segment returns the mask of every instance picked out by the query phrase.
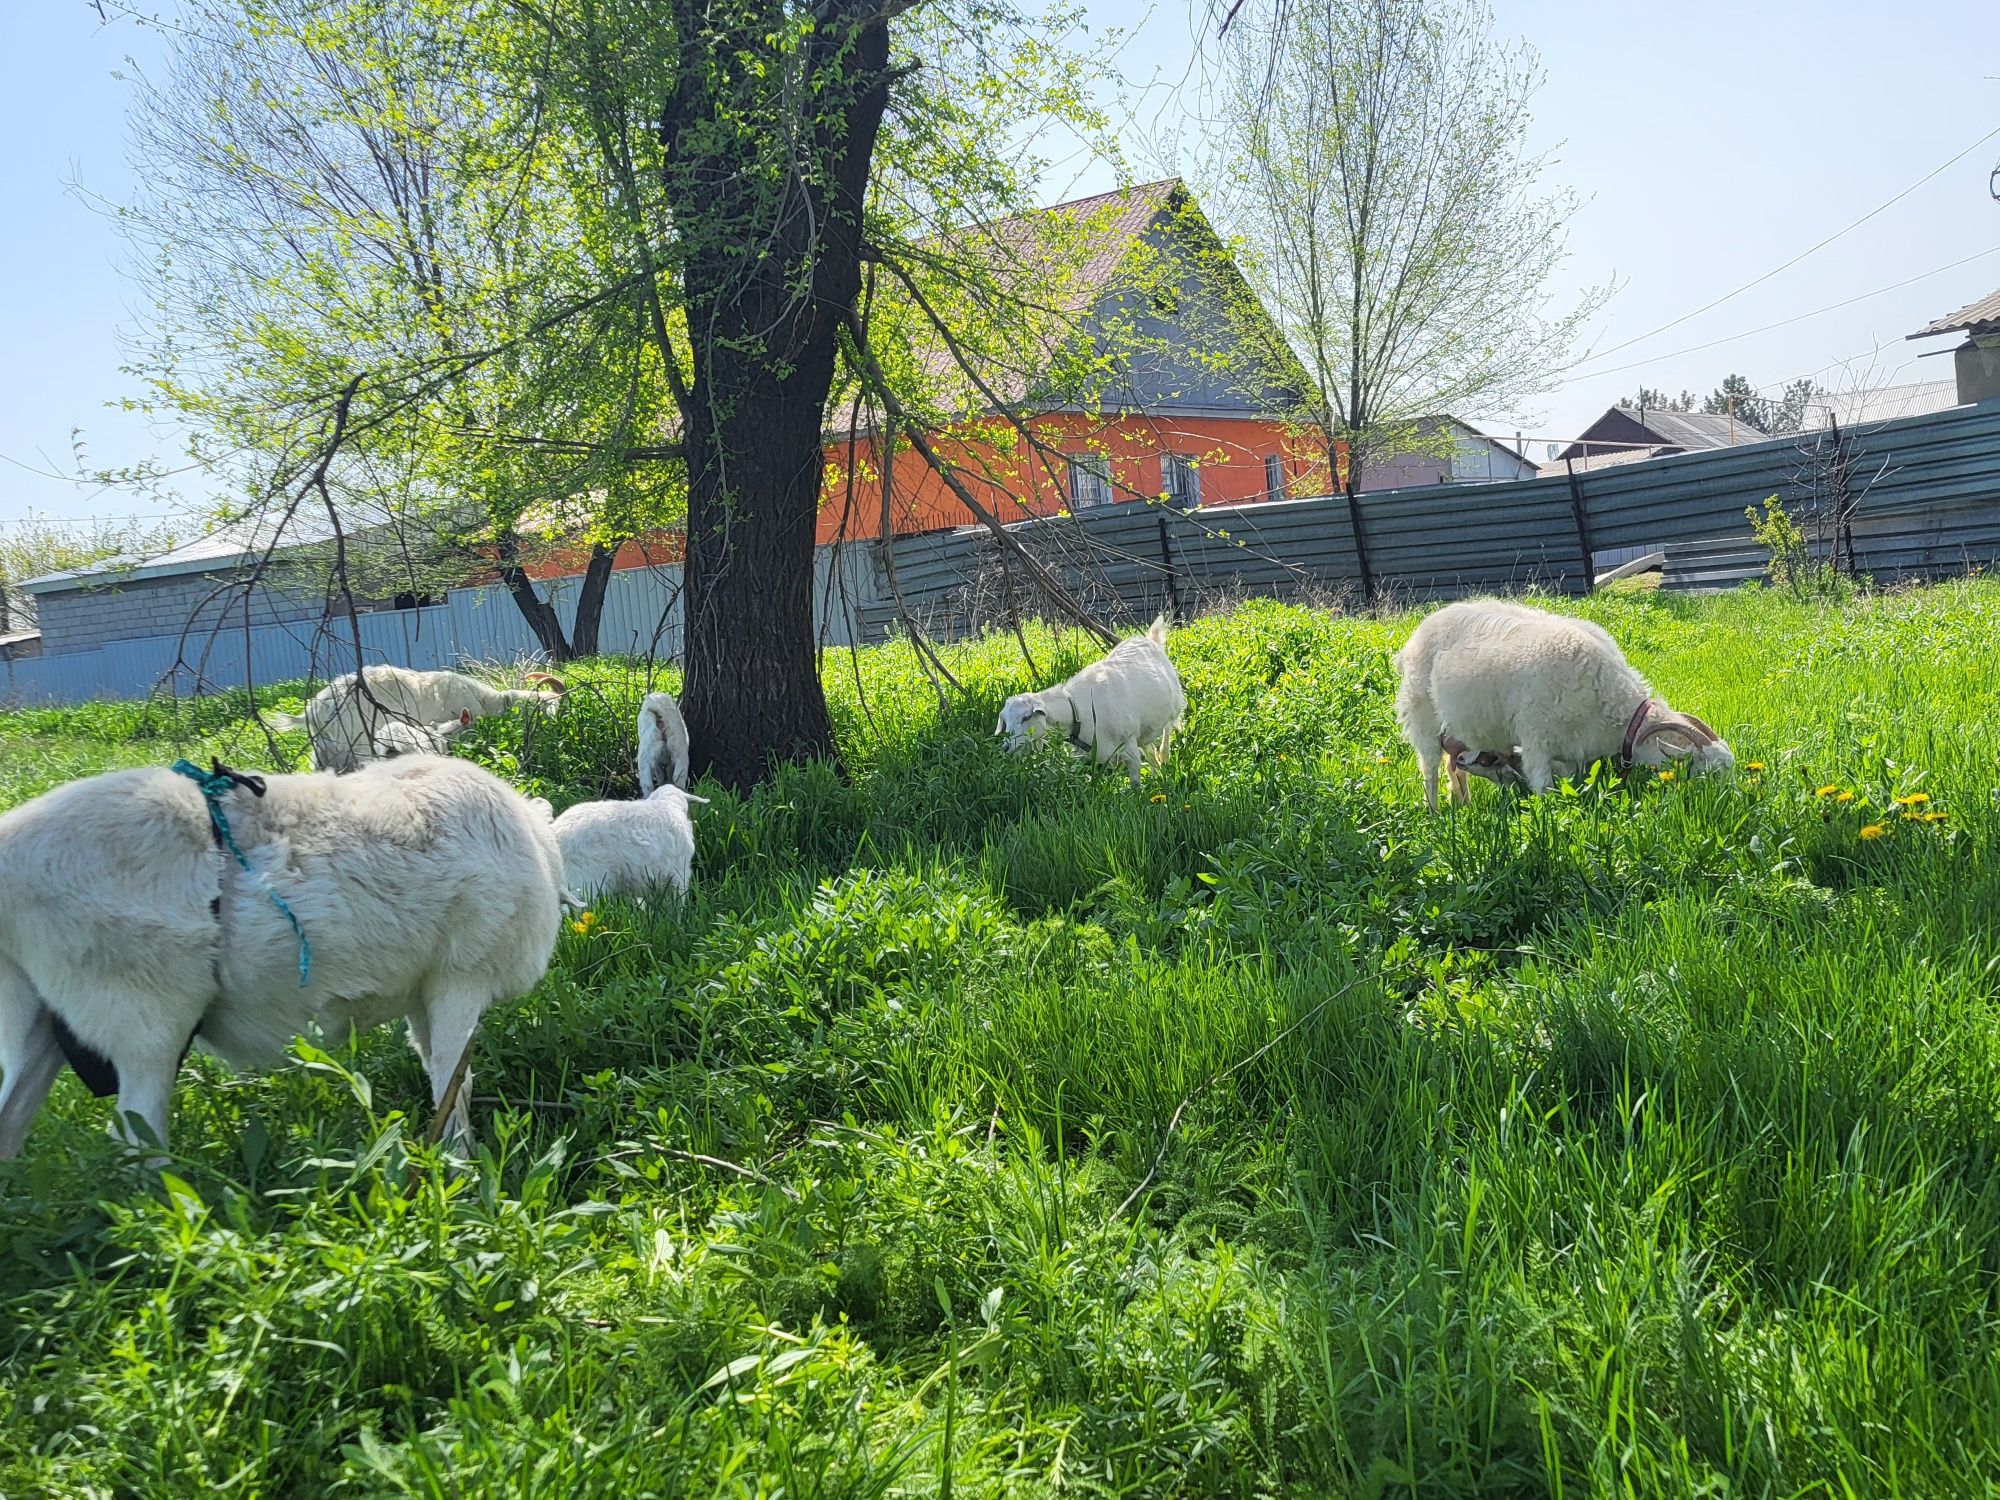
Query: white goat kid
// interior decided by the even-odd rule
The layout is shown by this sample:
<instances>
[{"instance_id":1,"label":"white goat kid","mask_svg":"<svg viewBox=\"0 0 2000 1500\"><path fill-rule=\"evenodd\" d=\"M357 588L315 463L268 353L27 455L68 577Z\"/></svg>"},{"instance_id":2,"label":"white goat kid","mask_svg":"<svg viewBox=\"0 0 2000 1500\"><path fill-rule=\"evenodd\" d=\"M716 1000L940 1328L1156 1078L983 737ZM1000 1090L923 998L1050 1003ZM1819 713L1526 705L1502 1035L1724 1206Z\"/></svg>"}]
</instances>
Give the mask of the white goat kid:
<instances>
[{"instance_id":1,"label":"white goat kid","mask_svg":"<svg viewBox=\"0 0 2000 1500\"><path fill-rule=\"evenodd\" d=\"M531 704L553 715L564 685L546 674L530 674L530 680L550 684L550 688L498 689L476 679L451 671L422 671L383 665L366 667L364 682L351 672L332 681L309 701L302 716L274 712L266 717L280 729L304 729L309 735L314 769L348 772L374 758L377 733L396 723L420 730L450 720L499 714L518 704Z\"/></svg>"},{"instance_id":2,"label":"white goat kid","mask_svg":"<svg viewBox=\"0 0 2000 1500\"><path fill-rule=\"evenodd\" d=\"M373 759L384 760L414 754L447 754L452 743L473 726L474 718L469 710L463 710L457 718L444 720L434 725L425 726L395 721L381 724L376 728L371 744Z\"/></svg>"},{"instance_id":3,"label":"white goat kid","mask_svg":"<svg viewBox=\"0 0 2000 1500\"><path fill-rule=\"evenodd\" d=\"M1104 763L1119 758L1126 766L1135 790L1139 786L1142 750L1161 762L1188 706L1179 677L1165 651L1168 623L1164 614L1156 618L1145 635L1125 640L1057 688L1011 696L1002 707L996 729L1013 751L1055 735L1063 736L1074 749Z\"/></svg>"},{"instance_id":4,"label":"white goat kid","mask_svg":"<svg viewBox=\"0 0 2000 1500\"><path fill-rule=\"evenodd\" d=\"M1684 756L1696 774L1733 766L1732 750L1707 724L1658 700L1609 635L1597 625L1502 600L1478 599L1451 604L1426 617L1394 660L1402 677L1396 704L1398 719L1423 768L1427 806L1436 809L1440 767L1448 767L1452 800L1466 801L1469 773L1517 781L1536 794L1551 789L1560 775L1576 774L1600 758L1658 767Z\"/></svg>"},{"instance_id":5,"label":"white goat kid","mask_svg":"<svg viewBox=\"0 0 2000 1500\"><path fill-rule=\"evenodd\" d=\"M689 805L707 801L667 782L640 801L592 801L571 806L554 820L554 835L562 854L565 889L583 904L614 895L642 899L663 886L684 894L690 882L695 840Z\"/></svg>"},{"instance_id":6,"label":"white goat kid","mask_svg":"<svg viewBox=\"0 0 2000 1500\"><path fill-rule=\"evenodd\" d=\"M193 1039L241 1067L280 1063L291 1040L314 1023L336 1034L404 1016L438 1106L485 1010L530 990L545 973L560 922L561 860L549 819L493 775L466 761L417 755L372 766L353 776L232 777L212 802L251 869L224 847L203 788L184 775L161 769L116 771L73 782L0 816L0 1159L17 1154L66 1054L97 1093L117 1092L116 1132L133 1141L135 1119L164 1144L174 1077ZM468 1135L469 1073L450 1116L454 1130Z\"/></svg>"},{"instance_id":7,"label":"white goat kid","mask_svg":"<svg viewBox=\"0 0 2000 1500\"><path fill-rule=\"evenodd\" d=\"M686 787L689 761L689 744L686 726L675 698L663 691L645 695L638 717L638 746L637 769L641 797L647 797L663 784Z\"/></svg>"}]
</instances>

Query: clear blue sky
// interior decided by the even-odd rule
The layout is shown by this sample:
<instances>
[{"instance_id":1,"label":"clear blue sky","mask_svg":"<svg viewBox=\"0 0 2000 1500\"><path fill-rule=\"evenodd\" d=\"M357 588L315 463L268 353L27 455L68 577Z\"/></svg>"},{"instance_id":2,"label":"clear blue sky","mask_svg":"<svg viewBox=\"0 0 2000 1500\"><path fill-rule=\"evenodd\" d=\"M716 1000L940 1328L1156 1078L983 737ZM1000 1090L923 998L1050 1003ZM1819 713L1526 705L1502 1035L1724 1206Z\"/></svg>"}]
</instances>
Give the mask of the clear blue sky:
<instances>
[{"instance_id":1,"label":"clear blue sky","mask_svg":"<svg viewBox=\"0 0 2000 1500\"><path fill-rule=\"evenodd\" d=\"M1650 332L1761 275L1898 193L2000 124L2000 7L1991 0L1930 0L1890 7L1845 0L1816 5L1778 0L1756 9L1708 2L1641 10L1559 0L1495 0L1501 33L1526 38L1541 51L1548 77L1535 107L1542 144L1564 143L1551 176L1589 198L1573 225L1571 283L1623 282L1591 338L1600 350ZM159 35L124 22L105 29L83 0L13 0L0 9L0 201L10 209L0 247L0 308L7 334L0 381L0 522L36 512L75 516L153 509L125 492L80 487L47 475L72 469L70 429L80 427L93 464L177 459L173 437L106 405L138 392L121 370L119 332L140 314L111 224L66 184L118 201L131 191L122 148L126 87L113 77L130 55L148 66L162 55ZM1538 404L1544 416L1530 431L1565 437L1638 384L1706 392L1733 370L1764 386L1813 372L1828 386L1948 377L1949 359L1918 360L1902 335L2000 285L2000 252L1834 311L1699 352L1678 351L1829 305L2000 247L2000 210L1986 184L2000 157L1999 135L1886 211L1784 273L1658 336L1588 364ZM1172 122L1171 87L1190 73L1190 14L1185 5L1092 0L1093 23L1138 28L1120 63L1134 84L1135 132ZM1052 182L1052 196L1101 183Z\"/></svg>"}]
</instances>

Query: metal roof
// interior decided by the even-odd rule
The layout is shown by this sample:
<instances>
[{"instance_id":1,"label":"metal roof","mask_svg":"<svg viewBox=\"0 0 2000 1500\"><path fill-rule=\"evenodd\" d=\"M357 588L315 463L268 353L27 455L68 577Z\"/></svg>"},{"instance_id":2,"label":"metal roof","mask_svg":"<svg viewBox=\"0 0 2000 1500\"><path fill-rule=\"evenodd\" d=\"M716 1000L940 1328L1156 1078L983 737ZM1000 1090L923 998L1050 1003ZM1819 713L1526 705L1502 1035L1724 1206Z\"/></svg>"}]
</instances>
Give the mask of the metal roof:
<instances>
[{"instance_id":1,"label":"metal roof","mask_svg":"<svg viewBox=\"0 0 2000 1500\"><path fill-rule=\"evenodd\" d=\"M1907 336L1911 339L1958 331L1985 332L2000 329L2000 289L1943 318L1936 320L1917 332Z\"/></svg>"},{"instance_id":2,"label":"metal roof","mask_svg":"<svg viewBox=\"0 0 2000 1500\"><path fill-rule=\"evenodd\" d=\"M1805 409L1805 430L1822 430L1833 420L1843 427L1931 414L1960 405L1956 380L1909 383L1818 397Z\"/></svg>"},{"instance_id":3,"label":"metal roof","mask_svg":"<svg viewBox=\"0 0 2000 1500\"><path fill-rule=\"evenodd\" d=\"M324 515L302 509L286 525L281 539L273 519L259 516L228 523L202 537L151 557L118 556L83 568L46 575L21 582L19 589L35 595L222 570L259 558L277 542L277 551L289 551L331 540L332 530ZM367 528L348 521L350 535Z\"/></svg>"},{"instance_id":4,"label":"metal roof","mask_svg":"<svg viewBox=\"0 0 2000 1500\"><path fill-rule=\"evenodd\" d=\"M1620 411L1658 437L1660 444L1697 452L1761 440L1762 434L1739 418L1732 423L1728 413L1695 413L1648 409L1641 413L1638 409L1621 407Z\"/></svg>"}]
</instances>

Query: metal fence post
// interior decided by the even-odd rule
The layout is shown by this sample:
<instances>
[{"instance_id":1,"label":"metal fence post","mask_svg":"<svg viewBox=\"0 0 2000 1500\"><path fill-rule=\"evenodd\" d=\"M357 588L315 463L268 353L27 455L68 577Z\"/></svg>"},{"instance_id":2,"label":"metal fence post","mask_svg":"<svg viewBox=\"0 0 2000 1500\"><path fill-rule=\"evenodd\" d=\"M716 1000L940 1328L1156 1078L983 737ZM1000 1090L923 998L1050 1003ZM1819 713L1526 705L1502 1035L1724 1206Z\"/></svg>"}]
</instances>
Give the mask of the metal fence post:
<instances>
[{"instance_id":1,"label":"metal fence post","mask_svg":"<svg viewBox=\"0 0 2000 1500\"><path fill-rule=\"evenodd\" d=\"M1565 456L1573 517L1581 553L1586 595L1595 592L1595 572L1594 553L1589 532L1586 502L1571 458Z\"/></svg>"}]
</instances>

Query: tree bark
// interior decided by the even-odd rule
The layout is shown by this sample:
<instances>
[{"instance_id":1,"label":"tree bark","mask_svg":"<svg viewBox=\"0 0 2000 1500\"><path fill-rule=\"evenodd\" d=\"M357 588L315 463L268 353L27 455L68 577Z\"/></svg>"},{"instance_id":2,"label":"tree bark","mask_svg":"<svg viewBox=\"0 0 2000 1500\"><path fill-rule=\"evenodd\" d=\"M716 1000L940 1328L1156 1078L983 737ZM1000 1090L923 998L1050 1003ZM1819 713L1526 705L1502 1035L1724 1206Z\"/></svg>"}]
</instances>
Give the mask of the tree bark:
<instances>
[{"instance_id":1,"label":"tree bark","mask_svg":"<svg viewBox=\"0 0 2000 1500\"><path fill-rule=\"evenodd\" d=\"M500 576L539 643L551 662L560 663L570 660L571 649L556 611L541 597L520 561L517 544L510 538L499 544Z\"/></svg>"},{"instance_id":2,"label":"tree bark","mask_svg":"<svg viewBox=\"0 0 2000 1500\"><path fill-rule=\"evenodd\" d=\"M576 612L571 632L570 653L573 658L595 657L600 651L599 639L602 613L609 581L612 576L616 547L597 542L592 547L578 598Z\"/></svg>"},{"instance_id":3,"label":"tree bark","mask_svg":"<svg viewBox=\"0 0 2000 1500\"><path fill-rule=\"evenodd\" d=\"M744 791L790 759L837 758L813 629L814 540L824 464L822 437L840 330L860 291L863 201L887 94L888 34L884 8L872 0L833 0L797 56L772 62L767 37L785 30L780 5L753 0L740 8L684 5L684 36L711 34L701 56L682 58L662 127L667 192L686 235L683 271L692 372L682 411L688 493L685 678L681 706L689 730L691 769Z\"/></svg>"}]
</instances>

